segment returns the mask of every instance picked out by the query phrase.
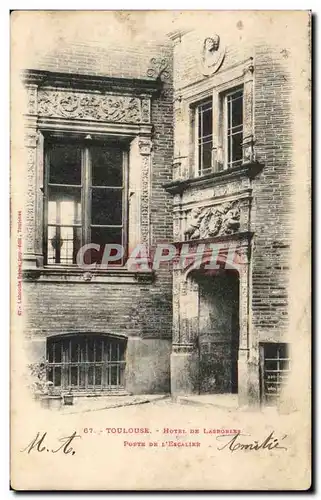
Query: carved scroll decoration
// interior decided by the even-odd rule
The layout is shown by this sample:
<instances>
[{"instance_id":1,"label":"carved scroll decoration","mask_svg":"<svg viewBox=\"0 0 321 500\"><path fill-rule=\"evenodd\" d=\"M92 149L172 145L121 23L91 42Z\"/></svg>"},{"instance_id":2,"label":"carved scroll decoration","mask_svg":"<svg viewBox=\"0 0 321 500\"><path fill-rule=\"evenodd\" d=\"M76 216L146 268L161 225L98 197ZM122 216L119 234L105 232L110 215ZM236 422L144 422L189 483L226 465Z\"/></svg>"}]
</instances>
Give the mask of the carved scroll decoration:
<instances>
[{"instance_id":1,"label":"carved scroll decoration","mask_svg":"<svg viewBox=\"0 0 321 500\"><path fill-rule=\"evenodd\" d=\"M85 93L76 93L59 91L39 90L38 95L38 112L39 116L57 117L93 120L124 123L146 123L150 121L150 105L148 100L137 97L108 95L104 95Z\"/></svg>"}]
</instances>

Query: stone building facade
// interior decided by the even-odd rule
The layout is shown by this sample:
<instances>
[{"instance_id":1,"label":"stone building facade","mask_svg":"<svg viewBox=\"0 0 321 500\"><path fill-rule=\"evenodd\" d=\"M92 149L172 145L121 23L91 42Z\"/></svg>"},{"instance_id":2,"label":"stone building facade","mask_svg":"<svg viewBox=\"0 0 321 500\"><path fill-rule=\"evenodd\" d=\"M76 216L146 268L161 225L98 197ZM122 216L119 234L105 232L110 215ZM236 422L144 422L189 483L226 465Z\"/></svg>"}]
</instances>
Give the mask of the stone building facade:
<instances>
[{"instance_id":1,"label":"stone building facade","mask_svg":"<svg viewBox=\"0 0 321 500\"><path fill-rule=\"evenodd\" d=\"M292 80L280 51L257 40L249 43L231 43L227 33L218 34L193 32L172 34L174 56L174 140L173 181L166 187L173 195L173 240L195 255L194 262L173 271L173 348L171 358L172 391L177 394L192 393L237 393L240 404L274 403L278 400L280 388L287 378L290 367L287 331L287 295L288 263L291 234L288 223L291 210L290 197L292 164L289 101ZM214 249L209 253L197 256L201 245ZM214 263L213 251L217 257Z\"/></svg>"},{"instance_id":2,"label":"stone building facade","mask_svg":"<svg viewBox=\"0 0 321 500\"><path fill-rule=\"evenodd\" d=\"M32 363L49 362L49 378L62 392L70 389L79 394L125 392L137 394L170 392L171 315L172 281L170 270L160 269L158 273L130 270L120 261L111 269L86 272L76 265L76 253L80 246L93 241L123 244L129 253L139 242L149 247L170 239L172 230L171 195L164 190L163 184L171 179L172 145L172 57L170 44L148 44L134 48L109 45L101 46L89 41L82 44L69 43L44 54L23 76L28 97L26 119L27 177L27 201L25 210L24 287L27 345ZM114 175L106 173L109 165L115 165Z\"/></svg>"},{"instance_id":3,"label":"stone building facade","mask_svg":"<svg viewBox=\"0 0 321 500\"><path fill-rule=\"evenodd\" d=\"M276 402L290 368L288 342L288 262L291 237L289 223L292 161L289 101L291 90L291 78L283 52L258 40L237 43L217 28L217 32L178 31L164 38L164 42L143 44L132 47L98 46L89 41L79 45L65 44L48 53L24 72L23 78L28 97L26 117L26 151L27 204L25 208L24 285L27 344L32 364L46 362L50 380L62 392L72 390L77 394L108 393L238 394L240 404ZM164 241L186 249L195 256L178 268L163 266L156 270L128 270L126 255L140 242L152 249ZM79 246L89 243L123 243L127 253L112 269L84 271L75 264ZM200 244L211 252L199 256ZM213 252L218 249L217 259L213 267ZM226 255L234 257L227 266Z\"/></svg>"}]
</instances>

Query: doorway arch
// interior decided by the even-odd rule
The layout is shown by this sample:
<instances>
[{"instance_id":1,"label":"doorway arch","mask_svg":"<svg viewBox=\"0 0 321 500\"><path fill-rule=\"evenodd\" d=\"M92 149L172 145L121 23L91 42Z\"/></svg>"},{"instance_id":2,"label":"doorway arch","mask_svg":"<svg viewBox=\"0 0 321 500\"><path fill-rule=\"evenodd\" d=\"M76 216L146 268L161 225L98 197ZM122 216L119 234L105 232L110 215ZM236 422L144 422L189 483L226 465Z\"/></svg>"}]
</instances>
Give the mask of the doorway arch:
<instances>
[{"instance_id":1,"label":"doorway arch","mask_svg":"<svg viewBox=\"0 0 321 500\"><path fill-rule=\"evenodd\" d=\"M197 344L199 355L199 394L232 393L238 393L238 363L239 341L239 275L235 269L223 269L212 271L201 270L190 272L189 278L197 283L198 291L198 329Z\"/></svg>"}]
</instances>

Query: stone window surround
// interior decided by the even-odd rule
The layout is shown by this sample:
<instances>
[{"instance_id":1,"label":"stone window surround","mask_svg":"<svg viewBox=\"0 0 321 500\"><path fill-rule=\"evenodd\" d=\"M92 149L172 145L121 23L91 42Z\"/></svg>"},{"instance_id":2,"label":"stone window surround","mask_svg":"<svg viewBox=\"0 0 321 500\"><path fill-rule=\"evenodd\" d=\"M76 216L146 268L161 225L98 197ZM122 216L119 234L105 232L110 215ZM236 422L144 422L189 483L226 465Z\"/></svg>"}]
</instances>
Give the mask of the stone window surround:
<instances>
[{"instance_id":1,"label":"stone window surround","mask_svg":"<svg viewBox=\"0 0 321 500\"><path fill-rule=\"evenodd\" d=\"M25 146L27 169L26 176L27 180L24 225L24 255L23 260L24 278L28 280L64 282L110 282L138 283L142 281L150 282L153 278L153 272L133 272L123 268L108 270L92 270L88 273L78 267L43 266L43 220L44 144L46 135L61 135L85 138L88 134L96 139L112 137L127 141L130 146L129 161L132 168L128 195L130 207L129 212L129 246L133 247L138 243L150 244L150 229L146 222L150 217L150 186L152 158L151 98L159 93L159 82L140 80L135 81L123 79L103 78L93 78L36 71L32 71L24 73L24 81L27 93L27 107L25 115ZM136 106L140 101L139 115L130 115L130 119L117 121L112 122L98 115L96 119L68 116L68 112L72 110L71 106L65 108L67 116L63 116L59 108L52 107L48 117L45 112L39 113L39 95L40 91L55 102L56 96L64 92L69 98L74 92L79 101L80 96L101 100L105 97L113 99L132 99Z\"/></svg>"},{"instance_id":2,"label":"stone window surround","mask_svg":"<svg viewBox=\"0 0 321 500\"><path fill-rule=\"evenodd\" d=\"M193 124L195 109L199 103L212 96L213 102L213 159L222 156L224 138L222 131L223 119L222 95L228 91L239 86L243 86L243 166L255 162L254 145L254 63L252 57L237 65L218 72L211 77L183 88L176 92L174 96L175 122L175 129L173 172L173 181L195 178L197 170L195 162L195 134L193 128ZM215 117L216 110L219 110L219 118Z\"/></svg>"}]
</instances>

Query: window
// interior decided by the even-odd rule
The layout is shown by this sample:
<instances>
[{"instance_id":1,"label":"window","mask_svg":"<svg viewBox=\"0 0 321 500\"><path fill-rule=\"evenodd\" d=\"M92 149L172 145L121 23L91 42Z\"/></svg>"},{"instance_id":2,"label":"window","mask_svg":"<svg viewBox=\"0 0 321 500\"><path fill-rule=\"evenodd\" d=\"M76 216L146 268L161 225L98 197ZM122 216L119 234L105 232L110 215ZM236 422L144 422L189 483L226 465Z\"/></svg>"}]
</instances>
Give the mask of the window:
<instances>
[{"instance_id":1,"label":"window","mask_svg":"<svg viewBox=\"0 0 321 500\"><path fill-rule=\"evenodd\" d=\"M46 144L45 238L46 264L75 265L78 251L85 243L95 243L101 245L99 253L94 250L85 254L85 263L95 262L101 263L105 243L119 244L126 247L126 232L127 154L125 150L117 144L95 143L88 145L73 142L51 141ZM119 260L116 265L123 265Z\"/></svg>"},{"instance_id":2,"label":"window","mask_svg":"<svg viewBox=\"0 0 321 500\"><path fill-rule=\"evenodd\" d=\"M260 345L261 387L263 400L268 404L277 404L282 388L287 381L290 368L290 359L288 353L288 348L287 344L275 343L268 343Z\"/></svg>"},{"instance_id":3,"label":"window","mask_svg":"<svg viewBox=\"0 0 321 500\"><path fill-rule=\"evenodd\" d=\"M212 158L213 136L213 124L212 103L212 99L201 104L197 108L197 115L196 115L198 135L198 143L197 147L198 155L198 174L201 175L211 172L212 168Z\"/></svg>"},{"instance_id":4,"label":"window","mask_svg":"<svg viewBox=\"0 0 321 500\"><path fill-rule=\"evenodd\" d=\"M105 335L89 335L81 334L79 335L64 337L55 337L47 340L47 360L48 378L56 389L61 390L88 391L100 391L105 390L120 389L124 387L125 351L125 340L117 338L112 338Z\"/></svg>"},{"instance_id":5,"label":"window","mask_svg":"<svg viewBox=\"0 0 321 500\"><path fill-rule=\"evenodd\" d=\"M243 151L242 147L243 139L243 88L239 87L233 90L219 94L219 98L217 108L213 106L213 102L212 98L200 103L195 109L195 127L197 138L196 151L197 175L201 176L213 172L217 172L223 169L228 169L242 165L243 159Z\"/></svg>"},{"instance_id":6,"label":"window","mask_svg":"<svg viewBox=\"0 0 321 500\"><path fill-rule=\"evenodd\" d=\"M225 138L225 163L228 169L229 168L238 166L242 164L243 121L243 90L239 89L229 93L225 97L225 121L226 125Z\"/></svg>"}]
</instances>

